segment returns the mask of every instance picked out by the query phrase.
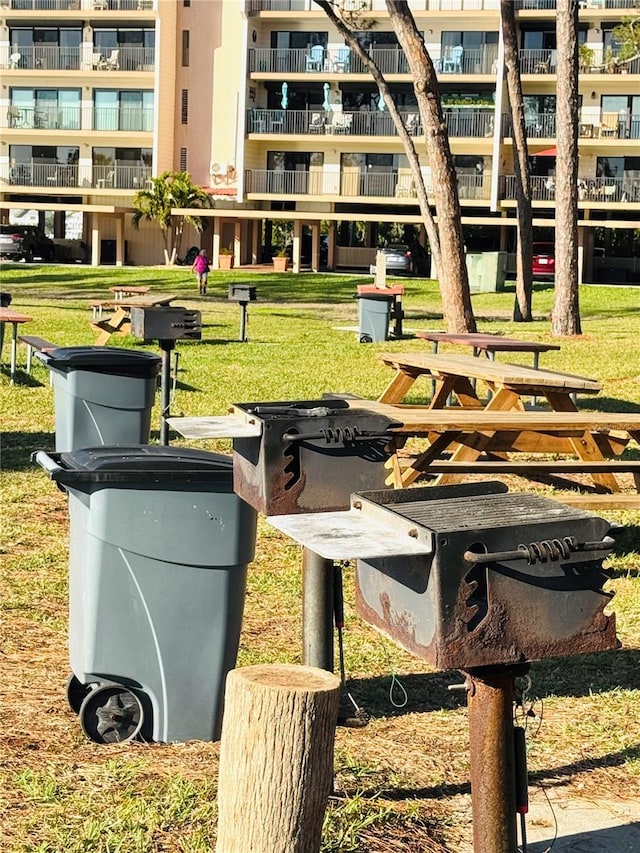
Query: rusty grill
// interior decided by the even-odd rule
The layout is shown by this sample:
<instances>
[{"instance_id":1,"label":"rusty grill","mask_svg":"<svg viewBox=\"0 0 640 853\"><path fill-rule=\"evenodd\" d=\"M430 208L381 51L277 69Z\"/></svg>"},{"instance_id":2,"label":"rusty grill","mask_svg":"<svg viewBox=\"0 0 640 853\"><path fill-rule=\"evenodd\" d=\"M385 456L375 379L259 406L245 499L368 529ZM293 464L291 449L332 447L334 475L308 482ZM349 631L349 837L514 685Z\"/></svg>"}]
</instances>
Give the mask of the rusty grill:
<instances>
[{"instance_id":1,"label":"rusty grill","mask_svg":"<svg viewBox=\"0 0 640 853\"><path fill-rule=\"evenodd\" d=\"M348 509L353 490L384 489L385 463L390 457L388 428L394 423L387 417L363 410L351 410L343 399L328 398L319 400L236 404L233 412L261 428L259 437L235 438L233 446L234 488L238 495L259 511L269 515L275 515Z\"/></svg>"},{"instance_id":2,"label":"rusty grill","mask_svg":"<svg viewBox=\"0 0 640 853\"><path fill-rule=\"evenodd\" d=\"M407 519L432 536L432 554L358 560L356 600L359 615L398 643L439 669L466 669L484 666L521 663L550 656L582 653L616 648L615 616L603 613L612 595L603 588L608 578L602 562L613 546L608 522L593 514L532 494L509 493L500 484L477 484L460 495L460 487L426 488L356 495L356 504L363 513L382 507L393 517Z\"/></svg>"}]
</instances>

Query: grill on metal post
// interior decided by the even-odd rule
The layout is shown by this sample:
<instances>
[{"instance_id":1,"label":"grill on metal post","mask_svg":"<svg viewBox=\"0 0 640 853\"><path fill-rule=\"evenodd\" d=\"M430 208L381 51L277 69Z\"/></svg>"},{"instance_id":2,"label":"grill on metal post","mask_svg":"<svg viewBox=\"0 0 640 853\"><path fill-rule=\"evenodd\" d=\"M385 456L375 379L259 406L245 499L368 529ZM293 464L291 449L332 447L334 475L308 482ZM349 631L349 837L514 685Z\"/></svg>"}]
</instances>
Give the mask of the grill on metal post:
<instances>
[{"instance_id":1,"label":"grill on metal post","mask_svg":"<svg viewBox=\"0 0 640 853\"><path fill-rule=\"evenodd\" d=\"M243 284L229 284L228 299L239 303L241 310L240 329L239 340L244 343L247 339L246 334L247 312L248 303L257 299L257 287Z\"/></svg>"},{"instance_id":2,"label":"grill on metal post","mask_svg":"<svg viewBox=\"0 0 640 853\"><path fill-rule=\"evenodd\" d=\"M161 445L168 445L168 425L167 420L170 416L171 352L175 347L176 339L200 340L202 327L201 312L177 307L131 307L131 332L133 336L146 340L158 339L162 354L161 387L161 418L160 441ZM175 370L177 377L177 352Z\"/></svg>"}]
</instances>

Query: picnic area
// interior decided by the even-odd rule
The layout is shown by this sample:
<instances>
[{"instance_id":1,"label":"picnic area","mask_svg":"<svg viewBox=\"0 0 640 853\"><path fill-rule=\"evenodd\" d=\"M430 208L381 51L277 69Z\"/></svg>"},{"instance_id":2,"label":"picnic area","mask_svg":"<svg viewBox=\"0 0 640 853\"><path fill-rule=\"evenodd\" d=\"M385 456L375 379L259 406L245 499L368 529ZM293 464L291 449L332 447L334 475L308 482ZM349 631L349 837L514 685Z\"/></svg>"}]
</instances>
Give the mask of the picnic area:
<instances>
[{"instance_id":1,"label":"picnic area","mask_svg":"<svg viewBox=\"0 0 640 853\"><path fill-rule=\"evenodd\" d=\"M6 851L102 851L204 853L216 847L219 742L97 744L86 738L66 700L69 540L67 498L30 459L34 451L54 449L54 408L48 368L30 352L59 347L106 345L162 354L157 342L131 338L131 307L184 306L202 313L201 339L177 340L172 360L171 415L197 419L228 415L231 406L248 401L317 400L330 393L342 395L352 409L369 408L393 420L393 450L387 465L387 485L404 488L500 479L508 488L586 508L623 527L609 560L606 590L615 594L605 611L615 613L620 649L534 661L515 714L526 731L530 795L537 805L533 841L553 838L555 813L566 803L602 799L618 803L640 802L640 678L640 421L640 287L581 287L582 336L569 339L551 339L548 318L554 296L551 285L535 285L533 323L512 323L513 288L472 296L481 340L445 340L437 283L417 278L403 281L404 336L377 343L360 343L356 332L358 287L372 283L369 275L211 272L206 295L201 297L188 267L122 269L4 265L2 289L13 295L5 333L1 373L3 505L2 683L3 733L0 745L3 803L0 832ZM441 672L380 634L356 614L352 565L343 568L345 601L344 662L350 692L372 717L366 729L337 727L334 780L323 831L322 853L468 853L471 842L467 705L458 671ZM301 548L259 514L255 559L249 566L238 665L301 663ZM229 284L250 284L258 290L246 313L246 340L239 339L240 307L228 297ZM185 438L171 430L170 445L230 453L231 441L224 437ZM160 439L160 393L152 412L151 443ZM493 336L529 343L529 349L496 343Z\"/></svg>"}]
</instances>

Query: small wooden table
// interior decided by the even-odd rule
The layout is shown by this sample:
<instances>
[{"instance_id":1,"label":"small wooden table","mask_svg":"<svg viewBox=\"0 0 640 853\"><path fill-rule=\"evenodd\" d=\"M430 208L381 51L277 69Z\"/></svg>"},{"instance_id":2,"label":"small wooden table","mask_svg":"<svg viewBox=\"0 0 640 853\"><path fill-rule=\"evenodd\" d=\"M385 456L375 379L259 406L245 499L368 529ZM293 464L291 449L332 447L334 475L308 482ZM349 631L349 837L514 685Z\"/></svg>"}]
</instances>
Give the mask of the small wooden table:
<instances>
[{"instance_id":1,"label":"small wooden table","mask_svg":"<svg viewBox=\"0 0 640 853\"><path fill-rule=\"evenodd\" d=\"M120 297L110 304L116 309L112 315L91 323L91 327L98 335L95 345L102 346L107 343L112 334L126 335L131 333L130 311L131 307L143 307L147 308L163 306L167 306L178 297L174 295L156 295L134 296L127 299Z\"/></svg>"},{"instance_id":2,"label":"small wooden table","mask_svg":"<svg viewBox=\"0 0 640 853\"><path fill-rule=\"evenodd\" d=\"M12 327L11 352L10 361L10 384L13 384L15 374L17 354L18 326L23 323L31 322L33 318L27 315L19 313L8 308L0 308L0 358L4 341L4 329L5 323L11 323Z\"/></svg>"},{"instance_id":3,"label":"small wooden table","mask_svg":"<svg viewBox=\"0 0 640 853\"><path fill-rule=\"evenodd\" d=\"M146 286L136 286L123 285L119 286L113 286L109 288L111 292L113 292L116 300L122 300L129 297L133 297L146 294L149 292L150 288Z\"/></svg>"},{"instance_id":4,"label":"small wooden table","mask_svg":"<svg viewBox=\"0 0 640 853\"><path fill-rule=\"evenodd\" d=\"M474 357L484 352L492 361L496 352L527 352L533 354L533 368L538 369L540 353L561 349L559 345L541 342L526 341L488 333L474 333L464 334L424 331L417 331L416 337L432 342L434 354L438 352L439 343L447 343L472 347Z\"/></svg>"},{"instance_id":5,"label":"small wooden table","mask_svg":"<svg viewBox=\"0 0 640 853\"><path fill-rule=\"evenodd\" d=\"M390 353L379 355L383 362L396 371L394 377L380 397L379 403L399 404L418 377L425 376L435 380L436 388L427 410L443 410L450 394L455 394L462 409L473 410L477 413L520 413L523 421L522 431L531 431L525 424L532 424L534 412L524 412L523 397L534 396L547 399L552 412L548 431L554 433L554 413L578 412L571 394L597 394L602 388L598 381L584 377L465 356L446 356L439 354ZM585 427L576 431L569 439L569 445L577 457L586 463L601 462L619 455L621 448L605 434L596 435ZM506 448L498 448L502 420L489 424L481 424L479 418L473 441L466 444L458 444L451 457L451 462L474 462L488 449L496 449L499 456ZM456 430L447 429L442 432L437 444L421 455L412 467L421 470L447 447L456 439ZM528 452L557 453L557 442L546 439L544 430L539 430L533 441L529 440L524 448ZM609 491L620 491L620 486L612 473L592 473L593 481ZM472 384L472 378L484 382L493 394L484 406ZM519 449L512 440L507 449ZM448 475L445 482L452 482L454 475ZM557 415L558 424L562 416Z\"/></svg>"}]
</instances>

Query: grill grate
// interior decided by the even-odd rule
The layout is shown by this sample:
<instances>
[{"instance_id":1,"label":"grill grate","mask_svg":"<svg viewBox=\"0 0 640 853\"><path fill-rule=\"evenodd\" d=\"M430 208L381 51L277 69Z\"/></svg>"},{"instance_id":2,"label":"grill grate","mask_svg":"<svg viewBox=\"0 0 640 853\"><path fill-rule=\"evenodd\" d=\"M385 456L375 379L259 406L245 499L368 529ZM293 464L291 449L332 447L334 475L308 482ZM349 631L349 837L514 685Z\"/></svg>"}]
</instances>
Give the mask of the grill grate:
<instances>
[{"instance_id":1,"label":"grill grate","mask_svg":"<svg viewBox=\"0 0 640 853\"><path fill-rule=\"evenodd\" d=\"M470 496L437 500L423 500L412 502L393 504L388 507L398 514L436 532L441 532L491 529L522 526L522 524L534 522L538 524L557 520L568 521L592 517L590 513L552 501L541 496L508 493L504 494Z\"/></svg>"}]
</instances>

